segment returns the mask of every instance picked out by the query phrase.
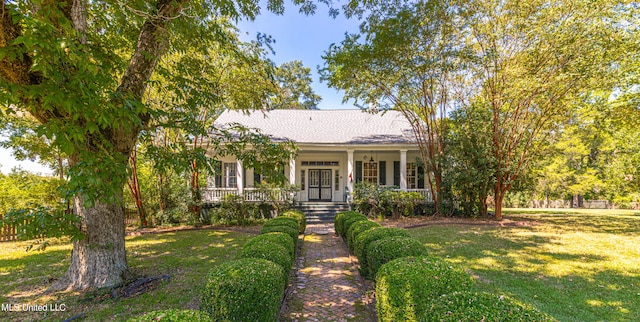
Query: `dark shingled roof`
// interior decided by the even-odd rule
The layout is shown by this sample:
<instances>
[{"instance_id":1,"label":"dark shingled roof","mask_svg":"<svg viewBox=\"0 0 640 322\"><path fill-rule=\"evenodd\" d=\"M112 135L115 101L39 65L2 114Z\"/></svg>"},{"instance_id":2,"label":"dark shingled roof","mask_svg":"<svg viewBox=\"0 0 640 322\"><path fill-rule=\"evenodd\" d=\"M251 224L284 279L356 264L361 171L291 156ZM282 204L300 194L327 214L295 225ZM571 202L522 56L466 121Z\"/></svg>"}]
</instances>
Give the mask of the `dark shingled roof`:
<instances>
[{"instance_id":1,"label":"dark shingled roof","mask_svg":"<svg viewBox=\"0 0 640 322\"><path fill-rule=\"evenodd\" d=\"M336 144L409 144L416 143L409 123L399 111L388 111L384 113L371 114L360 110L271 110L269 111L253 111L248 114L237 111L226 111L215 121L214 126L218 128L223 128L230 124L237 123L249 128L256 128L276 141L280 141L288 139L297 143Z\"/></svg>"}]
</instances>

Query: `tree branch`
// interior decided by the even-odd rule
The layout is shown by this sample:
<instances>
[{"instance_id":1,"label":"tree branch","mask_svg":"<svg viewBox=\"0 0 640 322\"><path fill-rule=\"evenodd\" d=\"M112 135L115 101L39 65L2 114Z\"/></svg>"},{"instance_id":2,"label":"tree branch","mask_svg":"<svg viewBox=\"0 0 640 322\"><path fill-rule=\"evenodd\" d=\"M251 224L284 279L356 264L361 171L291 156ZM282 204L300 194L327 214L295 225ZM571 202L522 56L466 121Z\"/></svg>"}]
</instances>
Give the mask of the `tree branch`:
<instances>
[{"instance_id":1,"label":"tree branch","mask_svg":"<svg viewBox=\"0 0 640 322\"><path fill-rule=\"evenodd\" d=\"M131 95L132 98L141 100L145 90L147 82L150 78L156 66L159 59L166 50L168 46L168 32L166 28L172 17L181 11L183 5L190 0L160 0L157 5L157 12L145 22L141 29L136 49L130 61L130 63L122 78L118 88L119 93ZM148 122L148 116L143 120Z\"/></svg>"},{"instance_id":2,"label":"tree branch","mask_svg":"<svg viewBox=\"0 0 640 322\"><path fill-rule=\"evenodd\" d=\"M19 55L11 60L7 56L0 60L0 78L9 83L19 85L28 85L40 83L42 77L40 73L32 73L30 70L32 63L32 59L26 52L23 45L16 46L12 51ZM18 20L14 22L14 17L17 13L12 5L7 5L7 0L3 0L0 15L0 48L4 49L13 46L12 43L16 38L22 35L22 29Z\"/></svg>"}]
</instances>

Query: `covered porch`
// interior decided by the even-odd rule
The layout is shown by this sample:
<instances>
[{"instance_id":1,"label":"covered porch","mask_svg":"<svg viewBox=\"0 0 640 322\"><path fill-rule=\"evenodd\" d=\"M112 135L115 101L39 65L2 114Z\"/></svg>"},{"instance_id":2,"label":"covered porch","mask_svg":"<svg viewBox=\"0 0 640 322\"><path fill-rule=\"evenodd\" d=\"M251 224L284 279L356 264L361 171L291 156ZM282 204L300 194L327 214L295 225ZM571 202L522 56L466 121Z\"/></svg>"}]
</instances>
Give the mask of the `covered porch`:
<instances>
[{"instance_id":1,"label":"covered porch","mask_svg":"<svg viewBox=\"0 0 640 322\"><path fill-rule=\"evenodd\" d=\"M421 194L427 202L433 200L425 178L427 174L417 161L420 157L414 145L401 146L367 145L362 146L334 145L315 146L302 145L298 154L287 163L282 170L289 183L300 188L294 193L283 191L268 191L260 187L260 183L269 180L250 168L245 168L241 161L230 158L221 160L220 174L209 178L207 187L202 190L203 201L207 203L218 203L229 195L243 196L243 200L250 202L259 202L275 197L284 200L292 199L298 202L346 202L350 200L349 196L357 182L367 182L394 190L413 191Z\"/></svg>"}]
</instances>

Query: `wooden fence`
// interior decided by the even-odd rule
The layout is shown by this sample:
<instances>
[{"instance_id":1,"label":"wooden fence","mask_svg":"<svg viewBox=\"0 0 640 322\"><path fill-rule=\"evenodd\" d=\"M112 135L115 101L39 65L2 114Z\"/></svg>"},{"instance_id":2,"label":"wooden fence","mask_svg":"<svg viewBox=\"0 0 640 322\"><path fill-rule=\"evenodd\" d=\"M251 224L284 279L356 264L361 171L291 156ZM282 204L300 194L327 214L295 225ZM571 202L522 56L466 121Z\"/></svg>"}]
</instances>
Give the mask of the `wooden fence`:
<instances>
[{"instance_id":1,"label":"wooden fence","mask_svg":"<svg viewBox=\"0 0 640 322\"><path fill-rule=\"evenodd\" d=\"M17 240L17 227L10 225L6 225L0 224L0 242L14 241ZM139 218L137 209L133 209L123 208L124 214L125 226L135 226L139 225ZM3 215L0 214L0 220L3 220Z\"/></svg>"},{"instance_id":2,"label":"wooden fence","mask_svg":"<svg viewBox=\"0 0 640 322\"><path fill-rule=\"evenodd\" d=\"M12 241L17 239L17 230L15 226L5 225L0 225L0 242L7 241ZM4 216L0 214L0 220L2 220Z\"/></svg>"}]
</instances>

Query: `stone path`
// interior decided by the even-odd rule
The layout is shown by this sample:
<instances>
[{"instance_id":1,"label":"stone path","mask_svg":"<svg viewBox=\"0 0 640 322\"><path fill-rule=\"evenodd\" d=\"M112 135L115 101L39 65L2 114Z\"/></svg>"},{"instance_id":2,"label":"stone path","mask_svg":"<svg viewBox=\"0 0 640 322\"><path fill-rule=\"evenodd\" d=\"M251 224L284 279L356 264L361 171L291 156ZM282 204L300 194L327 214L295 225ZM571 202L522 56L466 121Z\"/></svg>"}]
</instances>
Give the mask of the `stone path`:
<instances>
[{"instance_id":1,"label":"stone path","mask_svg":"<svg viewBox=\"0 0 640 322\"><path fill-rule=\"evenodd\" d=\"M297 270L293 286L293 291L288 296L286 306L282 316L282 321L375 321L366 305L366 299L360 277L350 258L346 245L334 232L333 223L327 223L307 226L301 250L296 262Z\"/></svg>"}]
</instances>

